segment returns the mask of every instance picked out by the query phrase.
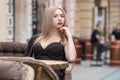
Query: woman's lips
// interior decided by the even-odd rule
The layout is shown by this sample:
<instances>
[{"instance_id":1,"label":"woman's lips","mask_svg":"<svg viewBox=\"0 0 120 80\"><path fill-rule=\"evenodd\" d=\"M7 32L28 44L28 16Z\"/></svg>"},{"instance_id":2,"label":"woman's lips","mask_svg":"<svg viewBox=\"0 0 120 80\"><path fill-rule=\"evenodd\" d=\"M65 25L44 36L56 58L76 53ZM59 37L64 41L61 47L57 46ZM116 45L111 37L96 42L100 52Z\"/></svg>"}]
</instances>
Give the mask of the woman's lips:
<instances>
[{"instance_id":1,"label":"woman's lips","mask_svg":"<svg viewBox=\"0 0 120 80\"><path fill-rule=\"evenodd\" d=\"M64 23L60 22L56 24L61 25Z\"/></svg>"}]
</instances>

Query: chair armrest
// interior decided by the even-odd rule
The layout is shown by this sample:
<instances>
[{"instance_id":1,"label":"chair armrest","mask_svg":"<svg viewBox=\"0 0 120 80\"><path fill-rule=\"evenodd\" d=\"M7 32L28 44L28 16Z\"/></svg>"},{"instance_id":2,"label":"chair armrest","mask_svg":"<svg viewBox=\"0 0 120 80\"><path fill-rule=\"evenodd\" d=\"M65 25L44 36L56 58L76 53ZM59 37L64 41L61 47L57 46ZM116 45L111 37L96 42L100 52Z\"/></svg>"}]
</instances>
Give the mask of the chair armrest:
<instances>
[{"instance_id":1,"label":"chair armrest","mask_svg":"<svg viewBox=\"0 0 120 80\"><path fill-rule=\"evenodd\" d=\"M66 67L65 74L65 80L72 80L72 73L71 72L73 68L74 63L69 63L69 65L67 69Z\"/></svg>"},{"instance_id":2,"label":"chair armrest","mask_svg":"<svg viewBox=\"0 0 120 80\"><path fill-rule=\"evenodd\" d=\"M71 72L71 71L73 68L74 63L69 63L69 65L66 69L65 72Z\"/></svg>"}]
</instances>

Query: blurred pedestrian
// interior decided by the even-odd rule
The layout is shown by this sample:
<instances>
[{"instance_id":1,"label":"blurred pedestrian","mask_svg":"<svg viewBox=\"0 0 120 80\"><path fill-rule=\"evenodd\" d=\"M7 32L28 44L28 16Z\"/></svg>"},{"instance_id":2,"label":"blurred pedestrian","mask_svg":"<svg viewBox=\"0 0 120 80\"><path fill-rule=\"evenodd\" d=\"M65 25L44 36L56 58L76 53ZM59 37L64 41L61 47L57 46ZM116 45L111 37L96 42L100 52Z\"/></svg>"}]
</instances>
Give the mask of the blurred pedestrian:
<instances>
[{"instance_id":1,"label":"blurred pedestrian","mask_svg":"<svg viewBox=\"0 0 120 80\"><path fill-rule=\"evenodd\" d=\"M120 23L117 23L116 27L112 32L111 37L111 41L118 40L120 40Z\"/></svg>"},{"instance_id":2,"label":"blurred pedestrian","mask_svg":"<svg viewBox=\"0 0 120 80\"><path fill-rule=\"evenodd\" d=\"M104 51L108 50L109 46L109 44L106 44L104 40L103 41L101 33L101 29L102 25L101 27L101 22L98 22L96 26L96 30L95 28L94 31L92 33L91 38L91 42L93 46L95 46L97 50L96 57L95 61L98 62L94 65L99 66L103 65L101 63L102 61L101 56Z\"/></svg>"}]
</instances>

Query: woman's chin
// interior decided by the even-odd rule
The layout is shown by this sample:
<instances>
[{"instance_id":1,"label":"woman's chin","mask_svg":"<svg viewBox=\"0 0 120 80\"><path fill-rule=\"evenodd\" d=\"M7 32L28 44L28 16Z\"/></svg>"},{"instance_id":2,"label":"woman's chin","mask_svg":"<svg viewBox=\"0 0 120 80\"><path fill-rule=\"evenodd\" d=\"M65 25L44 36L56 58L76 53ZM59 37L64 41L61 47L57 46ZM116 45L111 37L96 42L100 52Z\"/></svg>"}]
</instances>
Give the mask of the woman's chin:
<instances>
[{"instance_id":1,"label":"woman's chin","mask_svg":"<svg viewBox=\"0 0 120 80\"><path fill-rule=\"evenodd\" d=\"M63 26L57 26L57 28L61 28Z\"/></svg>"}]
</instances>

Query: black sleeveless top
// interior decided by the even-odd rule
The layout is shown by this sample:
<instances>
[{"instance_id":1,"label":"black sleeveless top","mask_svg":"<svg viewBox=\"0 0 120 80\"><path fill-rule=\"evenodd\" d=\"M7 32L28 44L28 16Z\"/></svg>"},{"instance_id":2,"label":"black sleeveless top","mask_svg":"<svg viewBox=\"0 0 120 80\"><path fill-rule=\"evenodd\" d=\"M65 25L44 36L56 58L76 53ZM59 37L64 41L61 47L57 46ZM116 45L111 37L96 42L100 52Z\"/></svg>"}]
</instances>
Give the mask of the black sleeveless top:
<instances>
[{"instance_id":1,"label":"black sleeveless top","mask_svg":"<svg viewBox=\"0 0 120 80\"><path fill-rule=\"evenodd\" d=\"M66 60L64 49L64 46L59 42L54 42L50 44L44 49L41 45L42 44L35 44L33 47L32 51L34 54L35 59L40 59L53 60Z\"/></svg>"},{"instance_id":2,"label":"black sleeveless top","mask_svg":"<svg viewBox=\"0 0 120 80\"><path fill-rule=\"evenodd\" d=\"M34 36L30 39L25 55L26 56L31 56L31 58L33 54L35 58L35 59L48 60L59 60L66 61L67 60L65 56L64 46L60 43L62 42L53 42L50 44L45 48L42 47L41 44L34 44L34 40L35 41L37 37L38 37L40 36L36 35ZM58 75L60 78L60 80L64 80L64 70L58 70L56 71L55 71Z\"/></svg>"}]
</instances>

